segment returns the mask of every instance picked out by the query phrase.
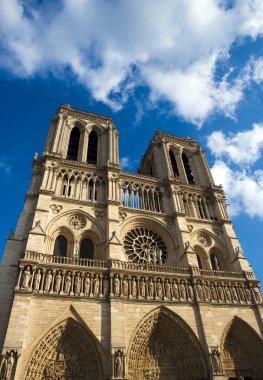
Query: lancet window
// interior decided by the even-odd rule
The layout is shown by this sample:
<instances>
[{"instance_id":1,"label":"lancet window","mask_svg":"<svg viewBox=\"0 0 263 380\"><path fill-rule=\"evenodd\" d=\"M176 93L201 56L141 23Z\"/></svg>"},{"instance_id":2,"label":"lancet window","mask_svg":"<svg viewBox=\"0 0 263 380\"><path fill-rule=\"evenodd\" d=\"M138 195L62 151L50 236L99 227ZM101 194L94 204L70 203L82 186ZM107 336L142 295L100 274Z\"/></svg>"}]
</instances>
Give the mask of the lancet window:
<instances>
[{"instance_id":1,"label":"lancet window","mask_svg":"<svg viewBox=\"0 0 263 380\"><path fill-rule=\"evenodd\" d=\"M184 210L187 216L193 218L208 220L217 220L217 217L215 216L215 212L211 201L209 197L205 195L188 193L183 193L180 195L182 200Z\"/></svg>"},{"instance_id":2,"label":"lancet window","mask_svg":"<svg viewBox=\"0 0 263 380\"><path fill-rule=\"evenodd\" d=\"M94 245L92 241L88 238L84 238L86 239L82 239L80 246L79 256L80 258L89 259L93 259L94 257Z\"/></svg>"},{"instance_id":3,"label":"lancet window","mask_svg":"<svg viewBox=\"0 0 263 380\"><path fill-rule=\"evenodd\" d=\"M62 235L60 235L56 238L54 246L53 255L57 256L61 256L66 257L67 255L67 248L68 244L67 239Z\"/></svg>"},{"instance_id":4,"label":"lancet window","mask_svg":"<svg viewBox=\"0 0 263 380\"><path fill-rule=\"evenodd\" d=\"M125 182L122 187L122 205L125 207L147 210L155 212L162 212L161 205L161 197L159 188L153 186L136 184Z\"/></svg>"},{"instance_id":5,"label":"lancet window","mask_svg":"<svg viewBox=\"0 0 263 380\"><path fill-rule=\"evenodd\" d=\"M69 145L68 143L67 159L70 160L74 160L76 161L78 157L78 152L80 135L80 131L78 127L76 125L72 130L70 134Z\"/></svg>"},{"instance_id":6,"label":"lancet window","mask_svg":"<svg viewBox=\"0 0 263 380\"><path fill-rule=\"evenodd\" d=\"M172 168L174 177L179 177L179 173L177 165L175 156L172 150L169 150L169 154Z\"/></svg>"},{"instance_id":7,"label":"lancet window","mask_svg":"<svg viewBox=\"0 0 263 380\"><path fill-rule=\"evenodd\" d=\"M87 162L91 164L97 164L97 154L98 142L98 138L97 134L94 130L90 132L89 137L88 147L87 158Z\"/></svg>"},{"instance_id":8,"label":"lancet window","mask_svg":"<svg viewBox=\"0 0 263 380\"><path fill-rule=\"evenodd\" d=\"M102 176L90 173L86 173L75 171L71 172L63 168L58 174L57 185L55 191L56 195L70 198L95 202L105 202L106 198L106 184Z\"/></svg>"},{"instance_id":9,"label":"lancet window","mask_svg":"<svg viewBox=\"0 0 263 380\"><path fill-rule=\"evenodd\" d=\"M188 158L184 152L182 155L182 159L186 175L187 179L189 184L195 184L194 178L190 164Z\"/></svg>"}]
</instances>

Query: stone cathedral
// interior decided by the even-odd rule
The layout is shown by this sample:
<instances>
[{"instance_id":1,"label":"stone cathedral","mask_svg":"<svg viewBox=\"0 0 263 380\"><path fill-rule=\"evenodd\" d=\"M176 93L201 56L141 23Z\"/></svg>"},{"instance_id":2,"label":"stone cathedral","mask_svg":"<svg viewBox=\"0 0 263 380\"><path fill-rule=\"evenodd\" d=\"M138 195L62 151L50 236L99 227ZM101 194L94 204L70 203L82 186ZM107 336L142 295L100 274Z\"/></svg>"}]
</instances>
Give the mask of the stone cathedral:
<instances>
[{"instance_id":1,"label":"stone cathedral","mask_svg":"<svg viewBox=\"0 0 263 380\"><path fill-rule=\"evenodd\" d=\"M0 274L0 345L1 349L0 380L179 380L263 380L263 305L259 284L236 236L226 209L226 201L222 187L214 184L204 153L197 141L187 137L183 138L160 132L155 133L141 161L137 174L121 170L118 151L118 132L111 118L82 111L64 105L59 107L51 122L43 154L34 156L31 183L26 195L24 209L19 218L16 230L8 236Z\"/></svg>"}]
</instances>

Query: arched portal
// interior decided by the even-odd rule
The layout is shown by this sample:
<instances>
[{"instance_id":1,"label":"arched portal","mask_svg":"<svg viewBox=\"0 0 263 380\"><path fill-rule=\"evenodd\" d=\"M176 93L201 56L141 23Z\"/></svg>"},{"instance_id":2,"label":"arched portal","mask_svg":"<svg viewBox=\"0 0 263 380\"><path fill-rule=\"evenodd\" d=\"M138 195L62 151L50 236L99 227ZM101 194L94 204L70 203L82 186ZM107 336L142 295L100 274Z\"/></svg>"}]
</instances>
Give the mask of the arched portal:
<instances>
[{"instance_id":1,"label":"arched portal","mask_svg":"<svg viewBox=\"0 0 263 380\"><path fill-rule=\"evenodd\" d=\"M103 380L101 361L96 347L92 337L87 333L86 329L70 317L67 320L57 325L44 337L35 350L27 366L24 379L27 380L63 380L67 379L74 380Z\"/></svg>"},{"instance_id":2,"label":"arched portal","mask_svg":"<svg viewBox=\"0 0 263 380\"><path fill-rule=\"evenodd\" d=\"M251 327L239 318L234 318L226 330L221 342L222 362L225 373L228 378L236 378L243 377L246 379L261 380L263 372L263 341L254 331Z\"/></svg>"},{"instance_id":3,"label":"arched portal","mask_svg":"<svg viewBox=\"0 0 263 380\"><path fill-rule=\"evenodd\" d=\"M182 319L166 309L161 308L155 311L140 324L132 340L128 354L128 380L145 380L149 379L168 380L203 380L208 378L207 365L201 345L192 331Z\"/></svg>"}]
</instances>

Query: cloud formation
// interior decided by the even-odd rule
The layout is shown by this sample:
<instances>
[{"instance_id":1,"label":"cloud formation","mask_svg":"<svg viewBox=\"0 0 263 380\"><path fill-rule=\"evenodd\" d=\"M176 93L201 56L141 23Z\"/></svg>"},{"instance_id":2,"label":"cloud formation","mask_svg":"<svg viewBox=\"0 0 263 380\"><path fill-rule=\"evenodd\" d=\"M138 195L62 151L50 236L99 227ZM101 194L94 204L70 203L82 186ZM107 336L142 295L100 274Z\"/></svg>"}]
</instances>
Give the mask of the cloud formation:
<instances>
[{"instance_id":1,"label":"cloud formation","mask_svg":"<svg viewBox=\"0 0 263 380\"><path fill-rule=\"evenodd\" d=\"M169 101L176 114L191 122L201 124L211 113L218 112L233 117L238 104L243 97L243 93L248 80L244 72L237 73L235 79L230 79L228 68L219 78L216 73L217 66L228 60L228 54L233 43L245 37L256 38L263 33L263 2L259 0L237 0L230 6L228 0L208 0L190 1L186 4L185 0L166 0L165 4L157 0L142 0L139 5L134 1L120 1L62 0L58 2L25 2L21 0L1 0L0 5L0 29L1 47L0 51L1 65L16 75L24 77L31 77L37 74L51 72L57 76L70 70L79 82L89 89L95 99L104 102L116 110L120 109L136 86L147 85L150 91L150 101L155 103L161 100ZM261 74L255 72L254 80L258 80Z\"/></svg>"},{"instance_id":2,"label":"cloud formation","mask_svg":"<svg viewBox=\"0 0 263 380\"><path fill-rule=\"evenodd\" d=\"M252 167L262 157L263 139L263 124L254 124L252 128L235 134L225 134L221 131L214 131L208 138L208 146L213 155L216 157L216 161L211 170L217 184L222 184L227 196L230 205L229 209L231 216L246 212L251 217L258 217L263 218L263 170L257 170Z\"/></svg>"}]
</instances>

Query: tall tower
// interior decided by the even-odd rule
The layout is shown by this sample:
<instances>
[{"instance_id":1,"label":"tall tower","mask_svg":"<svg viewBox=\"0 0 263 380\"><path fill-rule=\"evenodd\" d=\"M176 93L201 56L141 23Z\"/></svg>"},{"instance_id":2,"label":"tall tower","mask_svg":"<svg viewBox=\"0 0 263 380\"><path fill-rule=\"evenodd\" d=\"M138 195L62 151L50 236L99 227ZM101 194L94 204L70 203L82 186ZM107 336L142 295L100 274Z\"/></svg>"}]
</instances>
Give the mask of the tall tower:
<instances>
[{"instance_id":1,"label":"tall tower","mask_svg":"<svg viewBox=\"0 0 263 380\"><path fill-rule=\"evenodd\" d=\"M107 380L111 379L134 380L190 380L263 379L263 308L259 284L243 252L227 213L223 188L214 184L203 150L195 140L173 136L162 132L156 132L143 158L137 174L122 171L119 164L118 133L111 118L80 111L65 105L60 107L52 119L43 155L34 157L31 185L25 199L25 207L19 218L16 231L8 237L0 274L0 345L2 352L0 379L31 380Z\"/></svg>"}]
</instances>

